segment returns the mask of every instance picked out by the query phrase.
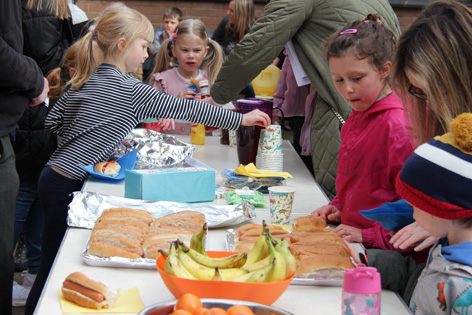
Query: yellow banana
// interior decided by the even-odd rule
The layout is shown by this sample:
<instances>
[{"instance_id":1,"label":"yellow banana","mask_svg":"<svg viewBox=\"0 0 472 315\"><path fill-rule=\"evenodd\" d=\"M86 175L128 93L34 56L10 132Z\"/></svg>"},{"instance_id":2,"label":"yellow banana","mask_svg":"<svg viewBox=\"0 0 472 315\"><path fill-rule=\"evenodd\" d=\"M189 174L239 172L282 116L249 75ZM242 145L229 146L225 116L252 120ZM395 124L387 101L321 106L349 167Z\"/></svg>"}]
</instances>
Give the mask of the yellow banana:
<instances>
[{"instance_id":1,"label":"yellow banana","mask_svg":"<svg viewBox=\"0 0 472 315\"><path fill-rule=\"evenodd\" d=\"M176 253L175 247L173 246L172 246L168 256L167 257L165 264L165 271L170 274L178 277L190 279L198 279L192 275L183 265L179 259Z\"/></svg>"},{"instance_id":2,"label":"yellow banana","mask_svg":"<svg viewBox=\"0 0 472 315\"><path fill-rule=\"evenodd\" d=\"M268 282L269 277L272 269L275 263L275 257L270 264L261 269L256 271L250 272L247 274L233 279L230 281L245 282L254 282L258 283L263 282Z\"/></svg>"},{"instance_id":3,"label":"yellow banana","mask_svg":"<svg viewBox=\"0 0 472 315\"><path fill-rule=\"evenodd\" d=\"M201 254L194 250L189 248L181 242L178 243L182 248L192 259L201 264L208 267L213 268L218 266L221 273L221 269L232 268L239 268L245 264L247 257L247 253L239 253L224 257L214 258L216 257L208 257Z\"/></svg>"},{"instance_id":4,"label":"yellow banana","mask_svg":"<svg viewBox=\"0 0 472 315\"><path fill-rule=\"evenodd\" d=\"M281 241L277 239L271 234L271 233L268 226L265 221L265 220L262 221L263 229L264 233L272 240L274 240L278 243Z\"/></svg>"},{"instance_id":5,"label":"yellow banana","mask_svg":"<svg viewBox=\"0 0 472 315\"><path fill-rule=\"evenodd\" d=\"M246 270L241 268L227 268L225 269L219 269L219 273L221 276L223 280L231 280L237 277L240 277L250 272Z\"/></svg>"},{"instance_id":6,"label":"yellow banana","mask_svg":"<svg viewBox=\"0 0 472 315\"><path fill-rule=\"evenodd\" d=\"M200 280L211 280L213 277L215 273L215 269L202 265L194 260L186 253L182 249L180 245L179 247L179 251L177 256L180 261L185 268L196 278Z\"/></svg>"},{"instance_id":7,"label":"yellow banana","mask_svg":"<svg viewBox=\"0 0 472 315\"><path fill-rule=\"evenodd\" d=\"M266 282L276 282L285 280L286 276L286 263L284 258L282 254L277 251L274 246L277 242L270 240L268 236L267 237L267 241L269 249L268 250L268 254L269 256L273 256L275 259L274 265L269 274L268 275L268 281Z\"/></svg>"},{"instance_id":8,"label":"yellow banana","mask_svg":"<svg viewBox=\"0 0 472 315\"><path fill-rule=\"evenodd\" d=\"M250 265L246 265L240 268L246 270L249 272L256 271L261 269L265 267L272 262L270 258L271 258L272 257L268 256L263 259L255 263Z\"/></svg>"},{"instance_id":9,"label":"yellow banana","mask_svg":"<svg viewBox=\"0 0 472 315\"><path fill-rule=\"evenodd\" d=\"M292 254L288 248L288 244L287 240L283 239L280 243L276 244L275 243L275 248L283 257L285 261L286 266L286 270L285 279L289 278L292 274L296 272L296 259Z\"/></svg>"},{"instance_id":10,"label":"yellow banana","mask_svg":"<svg viewBox=\"0 0 472 315\"><path fill-rule=\"evenodd\" d=\"M246 262L243 267L248 266L246 265L251 265L263 259L267 256L268 248L265 234L261 232L261 234L251 249L248 253Z\"/></svg>"},{"instance_id":11,"label":"yellow banana","mask_svg":"<svg viewBox=\"0 0 472 315\"><path fill-rule=\"evenodd\" d=\"M216 281L222 281L223 279L220 274L219 272L219 268L217 267L215 267L214 275L211 280Z\"/></svg>"},{"instance_id":12,"label":"yellow banana","mask_svg":"<svg viewBox=\"0 0 472 315\"><path fill-rule=\"evenodd\" d=\"M205 248L205 236L207 232L207 223L205 222L200 232L193 235L190 242L190 248L195 250L201 254L207 256L207 254Z\"/></svg>"}]
</instances>

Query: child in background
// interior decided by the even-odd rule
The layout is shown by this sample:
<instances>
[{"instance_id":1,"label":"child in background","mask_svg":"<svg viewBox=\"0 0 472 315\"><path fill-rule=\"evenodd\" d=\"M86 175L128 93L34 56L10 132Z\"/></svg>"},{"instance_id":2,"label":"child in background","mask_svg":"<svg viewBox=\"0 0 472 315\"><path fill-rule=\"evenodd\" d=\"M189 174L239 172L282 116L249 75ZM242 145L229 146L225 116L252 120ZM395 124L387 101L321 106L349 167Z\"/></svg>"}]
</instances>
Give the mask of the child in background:
<instances>
[{"instance_id":1,"label":"child in background","mask_svg":"<svg viewBox=\"0 0 472 315\"><path fill-rule=\"evenodd\" d=\"M117 2L105 8L99 18L94 31L85 35L79 42L76 73L70 82L72 87L62 96L51 110L44 124L56 135L61 136L61 140L56 150L41 173L39 184L39 194L45 217L43 234L41 263L37 277L27 301L26 314L32 314L44 286L67 227L67 208L72 199L71 192L81 190L87 175L78 165L94 165L107 159L117 146L141 120L153 117L176 118L217 127L233 130L242 125L258 125L264 127L270 124L270 118L260 111L254 111L243 115L202 102L166 95L126 74L137 69L147 57L147 48L154 38L153 26L144 15ZM95 71L92 49L93 40L103 52L103 62Z\"/></svg>"},{"instance_id":2,"label":"child in background","mask_svg":"<svg viewBox=\"0 0 472 315\"><path fill-rule=\"evenodd\" d=\"M395 42L390 31L382 25L378 16L370 14L366 18L349 23L330 37L325 45L329 66L335 86L352 108L352 112L341 130L341 145L339 153L337 174L335 183L337 194L329 204L312 212L323 217L329 222L342 223L334 230L350 242L362 242L366 248L394 249L389 243L390 233L377 222L364 218L358 211L375 208L387 202L393 202L400 199L395 188L395 179L405 161L414 150L408 134L401 99L389 88L388 79L392 65L391 61L395 47Z\"/></svg>"},{"instance_id":3,"label":"child in background","mask_svg":"<svg viewBox=\"0 0 472 315\"><path fill-rule=\"evenodd\" d=\"M472 303L470 296L472 284L472 199L469 191L472 186L472 113L463 113L454 119L451 125L452 132L436 137L432 140L418 147L405 163L397 179L396 185L400 195L413 206L415 221L433 236L440 238L430 251L427 263L418 265L409 257L403 257L399 252L380 250L366 250L368 265L376 267L381 274L382 287L399 292L415 314L469 314ZM356 262L360 262L359 255L346 241L345 247Z\"/></svg>"},{"instance_id":4,"label":"child in background","mask_svg":"<svg viewBox=\"0 0 472 315\"><path fill-rule=\"evenodd\" d=\"M182 11L179 8L173 7L164 11L163 18L164 30L155 33L155 37L153 42L154 50L154 57L156 56L159 49L163 42L171 36L175 31L180 22L182 21L183 15Z\"/></svg>"},{"instance_id":5,"label":"child in background","mask_svg":"<svg viewBox=\"0 0 472 315\"><path fill-rule=\"evenodd\" d=\"M178 25L175 32L170 39L164 41L159 51L156 65L151 76L150 83L156 89L166 94L175 96L179 98L189 99L202 100L201 93L193 88L188 87L192 85L191 78L198 81L207 80L210 88L221 67L223 60L221 48L219 44L209 38L207 30L203 22L197 19L187 19ZM190 134L190 124L186 123L177 122L175 131L168 131L173 132ZM174 57L178 60L179 64L178 68L169 69L169 56L166 52L170 48ZM215 104L210 96L203 98L204 102Z\"/></svg>"}]
</instances>

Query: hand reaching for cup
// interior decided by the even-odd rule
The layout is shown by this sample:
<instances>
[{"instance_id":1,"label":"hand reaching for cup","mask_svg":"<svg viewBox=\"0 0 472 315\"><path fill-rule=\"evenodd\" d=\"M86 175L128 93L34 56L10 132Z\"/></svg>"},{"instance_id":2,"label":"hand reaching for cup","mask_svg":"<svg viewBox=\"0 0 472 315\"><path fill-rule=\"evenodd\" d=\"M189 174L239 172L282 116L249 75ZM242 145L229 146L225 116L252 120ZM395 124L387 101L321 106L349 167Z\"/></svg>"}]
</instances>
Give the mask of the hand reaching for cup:
<instances>
[{"instance_id":1,"label":"hand reaching for cup","mask_svg":"<svg viewBox=\"0 0 472 315\"><path fill-rule=\"evenodd\" d=\"M243 118L241 124L241 125L246 126L251 126L256 125L264 128L270 125L271 124L271 120L269 116L265 113L257 109L245 114L243 114Z\"/></svg>"}]
</instances>

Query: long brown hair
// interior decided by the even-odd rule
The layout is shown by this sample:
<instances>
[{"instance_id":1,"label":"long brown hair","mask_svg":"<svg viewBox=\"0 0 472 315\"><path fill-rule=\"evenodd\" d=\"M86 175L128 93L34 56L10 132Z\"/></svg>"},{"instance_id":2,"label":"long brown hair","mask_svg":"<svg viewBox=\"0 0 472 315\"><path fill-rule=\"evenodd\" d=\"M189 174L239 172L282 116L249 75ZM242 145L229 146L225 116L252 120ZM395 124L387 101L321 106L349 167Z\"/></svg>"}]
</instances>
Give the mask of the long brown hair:
<instances>
[{"instance_id":1,"label":"long brown hair","mask_svg":"<svg viewBox=\"0 0 472 315\"><path fill-rule=\"evenodd\" d=\"M244 36L248 32L255 20L255 10L254 5L252 0L233 0L234 4L234 16L233 33L233 37L237 42L241 41Z\"/></svg>"},{"instance_id":2,"label":"long brown hair","mask_svg":"<svg viewBox=\"0 0 472 315\"><path fill-rule=\"evenodd\" d=\"M201 69L206 70L210 84L210 86L214 82L223 62L223 53L220 45L216 42L210 39L205 24L201 21L197 19L187 19L177 25L175 34L176 38L174 43L171 39L165 40L160 47L156 59L156 64L152 72L153 74L162 72L168 70L169 68L170 57L168 52L171 46L177 42L179 37L190 34L195 35L202 39L203 42L207 44L210 48L202 63ZM152 85L154 81L153 76L151 76L150 85Z\"/></svg>"},{"instance_id":3,"label":"long brown hair","mask_svg":"<svg viewBox=\"0 0 472 315\"><path fill-rule=\"evenodd\" d=\"M62 95L66 89L67 83L71 78L69 74L71 69L76 69L76 58L78 46L77 42L70 46L65 55L63 61L62 66L52 70L47 76L49 87L48 97L52 99L59 99Z\"/></svg>"},{"instance_id":4,"label":"long brown hair","mask_svg":"<svg viewBox=\"0 0 472 315\"><path fill-rule=\"evenodd\" d=\"M454 117L464 112L472 112L472 10L459 2L453 1L437 1L429 4L412 24L401 36L398 44L392 69L393 85L400 90L406 106L407 114L412 123L413 131L412 138L416 145L429 141L435 136L447 132L450 124ZM424 88L423 92L427 95L427 101L410 95L408 91L410 84L407 74L415 77Z\"/></svg>"},{"instance_id":5,"label":"long brown hair","mask_svg":"<svg viewBox=\"0 0 472 315\"><path fill-rule=\"evenodd\" d=\"M61 19L65 19L69 18L68 1L69 0L49 0L45 1L41 0L28 0L26 7L29 10L33 8L39 10L43 9L43 3L44 5L46 10L54 14L57 18Z\"/></svg>"}]
</instances>

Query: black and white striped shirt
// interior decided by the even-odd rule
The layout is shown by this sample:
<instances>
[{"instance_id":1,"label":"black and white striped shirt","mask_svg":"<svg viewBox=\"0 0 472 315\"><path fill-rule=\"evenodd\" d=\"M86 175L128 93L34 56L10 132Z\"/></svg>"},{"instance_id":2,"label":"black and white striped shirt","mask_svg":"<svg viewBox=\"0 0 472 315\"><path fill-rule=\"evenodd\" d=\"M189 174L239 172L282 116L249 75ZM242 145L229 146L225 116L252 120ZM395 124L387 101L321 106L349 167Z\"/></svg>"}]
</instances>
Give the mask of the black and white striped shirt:
<instances>
[{"instance_id":1,"label":"black and white striped shirt","mask_svg":"<svg viewBox=\"0 0 472 315\"><path fill-rule=\"evenodd\" d=\"M117 146L141 120L151 118L173 118L225 129L234 130L240 126L242 119L242 115L207 103L179 98L159 92L154 88L142 83L132 76L123 74L117 67L107 64L102 64L81 89L77 91L70 89L61 97L51 110L46 119L45 124L54 134L62 137L57 149L46 164L55 167L80 180L84 180L88 174L77 165L93 165L107 159Z\"/></svg>"}]
</instances>

